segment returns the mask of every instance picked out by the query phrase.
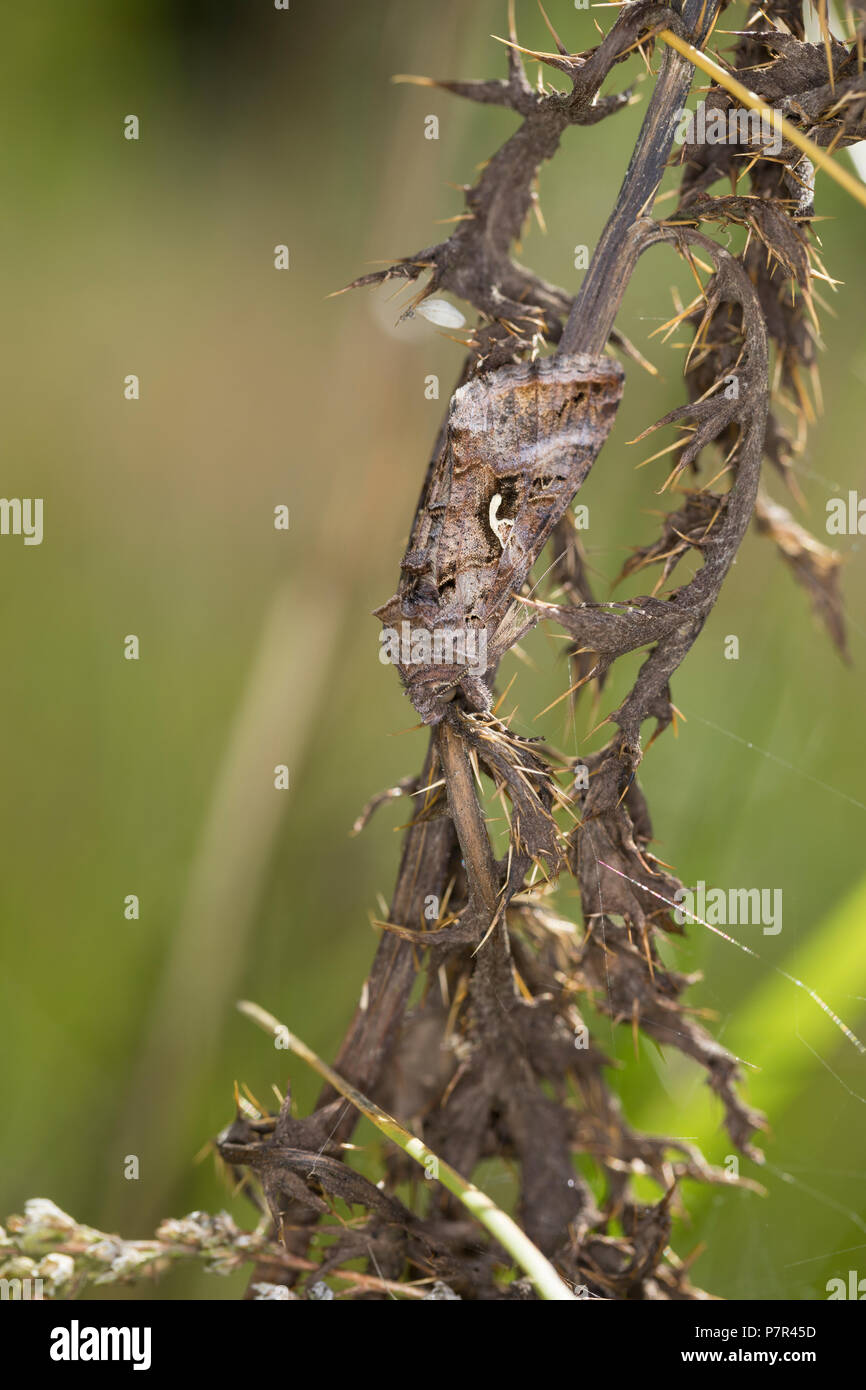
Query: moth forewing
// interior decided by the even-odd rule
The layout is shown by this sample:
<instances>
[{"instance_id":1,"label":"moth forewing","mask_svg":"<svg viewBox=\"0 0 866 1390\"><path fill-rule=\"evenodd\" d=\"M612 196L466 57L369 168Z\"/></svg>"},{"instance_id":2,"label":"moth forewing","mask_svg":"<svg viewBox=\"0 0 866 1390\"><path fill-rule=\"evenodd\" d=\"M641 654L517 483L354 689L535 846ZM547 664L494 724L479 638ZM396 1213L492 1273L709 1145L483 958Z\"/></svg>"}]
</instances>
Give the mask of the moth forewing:
<instances>
[{"instance_id":1,"label":"moth forewing","mask_svg":"<svg viewBox=\"0 0 866 1390\"><path fill-rule=\"evenodd\" d=\"M437 628L467 635L461 649L478 653L480 629L484 631L485 666L413 658L403 647L397 664L409 694L426 723L438 722L448 701L459 687L473 708L489 706L489 686L482 679L511 643L502 634L518 629L502 621L555 526L583 482L610 431L623 388L624 372L614 359L577 357L523 362L472 378L452 397L444 445L431 473L404 563L399 592L376 613L387 627L404 625L430 633L432 653Z\"/></svg>"}]
</instances>

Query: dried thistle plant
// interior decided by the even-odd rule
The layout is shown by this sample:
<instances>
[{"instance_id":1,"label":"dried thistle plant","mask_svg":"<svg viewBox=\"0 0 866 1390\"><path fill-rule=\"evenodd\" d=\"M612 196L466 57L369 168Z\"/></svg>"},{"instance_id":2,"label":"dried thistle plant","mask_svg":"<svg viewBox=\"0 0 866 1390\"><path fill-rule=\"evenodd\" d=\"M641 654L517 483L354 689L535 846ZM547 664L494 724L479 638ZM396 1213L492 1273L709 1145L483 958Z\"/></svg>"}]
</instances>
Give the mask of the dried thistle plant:
<instances>
[{"instance_id":1,"label":"dried thistle plant","mask_svg":"<svg viewBox=\"0 0 866 1390\"><path fill-rule=\"evenodd\" d=\"M680 928L672 911L682 884L654 852L652 821L638 778L648 720L654 740L676 721L671 682L704 625L751 521L775 542L844 655L838 555L812 538L760 485L765 462L797 498L791 463L816 409L817 281L827 278L813 234L815 159L866 136L862 25L833 36L822 8L823 43L805 42L802 0L772 0L751 9L722 70L702 53L724 7L716 0L626 3L597 47L574 54L552 29L554 52L530 52L561 84L529 83L511 13L505 80L430 83L458 96L511 109L521 123L465 193L466 213L448 238L354 282L355 287L399 279L418 286L408 310L445 291L477 311L462 370L428 468L395 593L378 612L385 627L411 633L396 663L407 693L431 733L423 769L371 803L357 829L386 797L407 796L413 809L387 922L334 1069L399 1119L467 1180L484 1158L499 1157L515 1167L521 1228L567 1284L595 1298L703 1299L669 1241L683 1181L757 1186L710 1165L691 1142L635 1131L606 1075L610 1061L586 1028L589 1009L682 1053L704 1070L735 1148L760 1163L754 1137L766 1122L741 1096L739 1064L683 1002L692 978L666 968L658 944ZM445 1186L424 1179L403 1152L389 1153L376 1185L344 1162L359 1112L328 1083L311 1115L293 1116L289 1095L276 1116L244 1100L215 1147L283 1241L279 1257L262 1249L254 1285L308 1283L363 1257L354 1296L377 1300L442 1281L462 1299L498 1300L536 1297L502 1246L483 1232ZM654 542L634 550L619 579L643 587L618 602L597 602L569 507L599 457L627 381L607 349L643 361L614 323L638 257L663 246L685 258L698 292L665 326L693 334L684 367L687 401L651 427L682 426L666 488L677 494ZM612 70L636 50L648 57L662 48L661 65L621 190L576 297L515 261L514 246L535 203L537 176L570 125L591 125L623 109L630 94L599 95ZM571 637L572 697L601 689L620 656L646 653L631 690L607 718L612 737L584 760L567 759L510 729L496 684L499 662L527 631L544 621ZM784 138L772 152L744 121L742 141L674 147L674 131L695 77L694 62L717 74L705 102L722 115L761 108L780 113ZM508 821L507 847L497 858L482 803L484 779ZM551 892L569 874L580 889L582 929L556 912ZM663 219L652 214L664 171L678 161L683 171L673 210ZM744 228L744 249L733 255L706 231ZM653 1204L635 1196L634 1178L652 1177L661 1194ZM548 542L553 552L541 595L531 576ZM690 555L701 563L694 577L677 586L676 567ZM576 1154L593 1161L597 1190L580 1174ZM445 634L453 660L430 659Z\"/></svg>"},{"instance_id":2,"label":"dried thistle plant","mask_svg":"<svg viewBox=\"0 0 866 1390\"><path fill-rule=\"evenodd\" d=\"M355 287L401 278L419 285L409 309L446 290L478 311L462 372L430 462L395 594L377 613L388 631L409 633L396 663L407 693L433 734L421 774L380 796L410 795L413 811L390 911L361 1002L335 1064L355 1086L371 1092L467 1178L483 1158L501 1157L516 1166L521 1226L569 1284L605 1299L703 1298L669 1244L682 1181L749 1183L711 1165L684 1140L638 1133L629 1123L606 1076L608 1058L588 1037L584 1005L681 1052L704 1069L735 1148L760 1163L753 1138L766 1122L741 1096L739 1062L702 1026L682 997L693 980L664 966L657 944L679 927L671 912L682 884L653 851L653 826L638 779L645 722L655 721L652 741L677 718L670 683L706 621L751 521L778 546L844 655L838 555L814 539L759 487L765 461L797 497L790 463L816 410L817 280L828 279L814 239L814 166L802 146L819 153L865 137L862 33L832 37L822 11L825 43L805 43L801 0L755 4L705 102L722 113L773 108L787 133L772 147L744 121L737 143L688 145L672 156L674 126L694 79L690 55L717 71L701 52L724 6L700 0L669 7L643 0L627 4L597 48L573 55L551 27L556 52L529 54L565 80L565 88L529 84L511 13L506 80L432 84L470 100L507 106L521 123L465 193L466 213L448 239L353 282ZM655 586L615 603L596 602L569 507L602 449L624 388L624 371L605 349L642 360L614 323L638 256L664 244L690 263L698 293L665 327L692 329L684 373L689 400L656 423L683 427L666 487L680 493L653 543L636 550L619 576L624 583L657 566ZM598 95L610 71L636 48L648 56L662 36L661 67L624 183L576 298L513 260L513 248L534 202L537 176L569 125L594 123L621 110L630 94ZM507 1257L470 1227L449 1192L417 1182L410 1163L391 1156L367 1220L334 1243L327 1262L362 1253L388 1279L436 1276L466 1299L533 1297L509 1272ZM603 683L614 662L629 651L647 653L630 692L606 720L614 732L606 745L577 764L510 730L496 686L497 665L523 634L540 622L555 624L572 637L573 695ZM223 1154L268 1171L267 1202L289 1251L304 1251L317 1216L342 1189L318 1171L325 1153L338 1160L358 1117L327 1087L313 1115L278 1122L295 1155L286 1164L265 1134L242 1152L221 1143ZM484 777L508 819L508 850L496 858L481 802ZM579 885L584 929L557 915L550 891L568 873ZM651 213L663 172L679 157L683 172L673 213L659 221ZM743 249L735 256L706 235L705 227L747 229ZM550 540L549 596L540 598L529 577ZM394 1214L395 1188L409 1181L422 1215ZM575 1153L590 1156L602 1181L600 1198L577 1171ZM662 1191L655 1204L637 1200L632 1179L649 1175ZM702 562L695 576L676 588L673 571L690 552ZM429 656L445 632L451 658ZM408 1006L419 972L426 979L419 1003ZM780 422L793 410L793 436Z\"/></svg>"}]
</instances>

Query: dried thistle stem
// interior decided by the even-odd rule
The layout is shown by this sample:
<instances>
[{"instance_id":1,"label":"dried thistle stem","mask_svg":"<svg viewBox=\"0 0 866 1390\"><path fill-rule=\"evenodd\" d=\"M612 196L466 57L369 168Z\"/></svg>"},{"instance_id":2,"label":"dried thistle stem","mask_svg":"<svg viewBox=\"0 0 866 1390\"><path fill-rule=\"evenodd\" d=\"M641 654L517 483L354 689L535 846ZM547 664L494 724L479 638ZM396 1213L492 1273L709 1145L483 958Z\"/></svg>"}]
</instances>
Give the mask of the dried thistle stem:
<instances>
[{"instance_id":1,"label":"dried thistle stem","mask_svg":"<svg viewBox=\"0 0 866 1390\"><path fill-rule=\"evenodd\" d=\"M239 1001L237 1009L273 1038L278 1034L291 1050L311 1067L387 1137L418 1163L433 1174L499 1242L531 1279L543 1300L577 1301L551 1264L510 1217L495 1205L487 1195L463 1177L395 1119L343 1078L276 1018L253 1002Z\"/></svg>"}]
</instances>

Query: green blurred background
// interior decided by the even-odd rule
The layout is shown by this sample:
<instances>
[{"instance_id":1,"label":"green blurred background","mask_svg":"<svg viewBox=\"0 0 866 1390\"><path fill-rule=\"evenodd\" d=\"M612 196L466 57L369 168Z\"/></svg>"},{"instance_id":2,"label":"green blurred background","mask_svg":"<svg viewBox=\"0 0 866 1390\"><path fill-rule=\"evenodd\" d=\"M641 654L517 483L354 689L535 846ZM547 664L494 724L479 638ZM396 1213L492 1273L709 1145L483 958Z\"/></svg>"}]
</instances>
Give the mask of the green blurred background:
<instances>
[{"instance_id":1,"label":"green blurred background","mask_svg":"<svg viewBox=\"0 0 866 1390\"><path fill-rule=\"evenodd\" d=\"M287 1061L232 1010L237 996L255 997L331 1057L349 1020L377 940L368 920L393 884L405 806L387 806L359 839L347 833L366 798L420 767L424 743L396 680L378 661L374 607L390 595L432 439L462 358L459 347L421 319L395 327L399 307L380 292L325 298L371 264L435 242L463 205L456 189L516 126L513 114L388 81L396 71L462 78L502 74L505 0L294 1L286 14L266 0L47 0L6 10L3 22L3 495L45 498L45 542L0 541L3 649L2 1114L0 1217L46 1195L86 1223L145 1237L162 1216L227 1206L247 1225L252 1213L195 1153L231 1116L235 1077L263 1097L287 1080ZM752 536L673 692L689 722L654 745L642 768L661 853L686 882L783 888L784 928L777 937L739 928L760 963L695 927L668 959L705 974L690 1002L716 1011L718 1035L748 1063L748 1098L770 1112L765 1197L688 1187L674 1244L681 1256L704 1244L692 1275L715 1294L754 1299L823 1297L826 1279L866 1268L865 1060L773 964L806 978L857 1031L866 1029L862 676L866 611L857 538L842 538L853 666L842 665L769 543ZM620 324L662 370L656 382L632 364L616 430L582 499L591 507L587 547L602 596L632 546L653 537L667 459L634 471L655 447L625 443L681 399L680 354L648 336L671 311L670 286L690 283L669 251L639 267ZM861 463L866 360L862 208L819 178L823 255L844 288L825 315L824 411L798 467L810 527L823 539L826 498L866 484ZM553 281L575 287L574 245L594 243L617 191L650 88L639 81L640 102L596 128L569 131L540 188L547 233L529 227L520 257ZM622 1065L615 1083L635 1124L699 1138L716 1163L732 1151L700 1073L676 1054L633 1053L630 1030L601 1025L601 1043ZM515 727L583 752L594 712L536 714L568 685L561 642L539 632L526 644L538 670L517 667ZM162 1281L157 1297L238 1297L246 1282L178 1271ZM574 52L597 41L592 12L551 0L547 10ZM517 18L523 43L551 47L536 6L521 0ZM298 1106L310 1106L318 1085L299 1065L290 1067ZM634 676L634 658L606 694L602 715ZM509 1202L508 1173L485 1173L492 1196ZM616 68L609 91L640 75L638 63ZM290 792L273 790L276 763L291 767ZM273 507L291 507L290 532L274 531ZM141 400L124 400L123 378L140 375ZM140 661L122 659L126 634L140 637ZM276 244L290 246L291 270L273 269ZM128 113L142 122L139 142L122 138ZM442 399L425 400L424 377L438 374ZM740 660L723 659L726 635L739 635ZM440 140L424 139L425 115L439 115ZM140 920L125 920L124 898L140 895ZM124 1179L127 1154L139 1156L140 1180ZM560 907L578 911L568 886Z\"/></svg>"}]
</instances>

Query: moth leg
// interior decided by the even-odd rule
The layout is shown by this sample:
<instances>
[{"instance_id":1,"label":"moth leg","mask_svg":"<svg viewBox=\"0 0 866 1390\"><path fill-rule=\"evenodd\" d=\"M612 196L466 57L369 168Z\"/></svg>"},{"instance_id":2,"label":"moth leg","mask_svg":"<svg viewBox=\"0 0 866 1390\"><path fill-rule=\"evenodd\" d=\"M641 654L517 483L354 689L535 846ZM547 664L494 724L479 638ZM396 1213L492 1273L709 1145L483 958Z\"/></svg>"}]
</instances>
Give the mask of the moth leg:
<instances>
[{"instance_id":1,"label":"moth leg","mask_svg":"<svg viewBox=\"0 0 866 1390\"><path fill-rule=\"evenodd\" d=\"M467 702L474 711L485 713L490 713L492 706L492 695L489 687L481 676L469 675L463 677L459 684Z\"/></svg>"}]
</instances>

